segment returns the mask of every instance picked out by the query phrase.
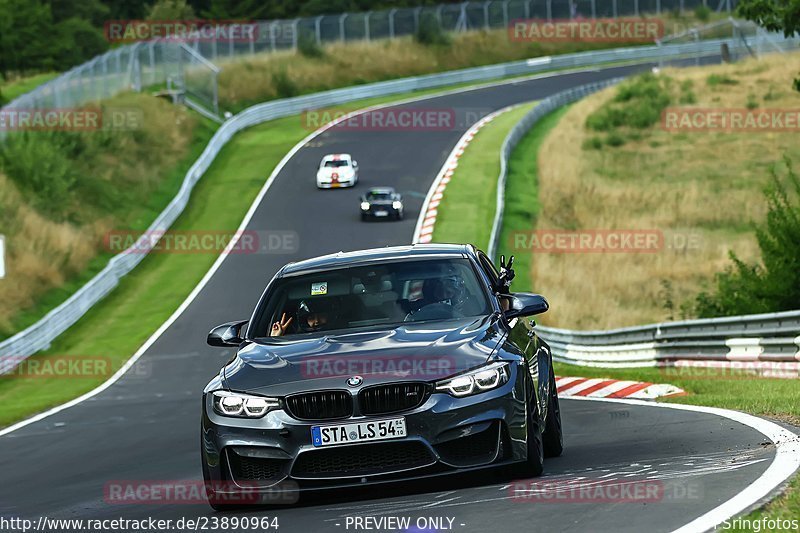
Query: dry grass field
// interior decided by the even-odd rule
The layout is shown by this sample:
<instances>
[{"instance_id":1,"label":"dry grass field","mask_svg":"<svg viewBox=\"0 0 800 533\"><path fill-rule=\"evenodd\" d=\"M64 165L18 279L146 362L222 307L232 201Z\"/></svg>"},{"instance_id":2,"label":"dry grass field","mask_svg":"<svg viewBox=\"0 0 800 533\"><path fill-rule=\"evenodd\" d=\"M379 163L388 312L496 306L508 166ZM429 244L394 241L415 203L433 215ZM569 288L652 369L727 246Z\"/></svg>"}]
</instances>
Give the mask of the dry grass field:
<instances>
[{"instance_id":1,"label":"dry grass field","mask_svg":"<svg viewBox=\"0 0 800 533\"><path fill-rule=\"evenodd\" d=\"M284 52L260 54L246 59L237 59L220 63L222 70L219 80L219 97L223 107L235 110L266 100L372 82L555 54L561 54L593 49L630 46L634 43L555 42L512 41L504 28L453 34L448 44L424 45L417 42L411 37L367 42L334 43L324 46L321 57L308 57L288 51ZM700 23L692 12L677 16L670 13L663 16L665 30L668 34Z\"/></svg>"},{"instance_id":2,"label":"dry grass field","mask_svg":"<svg viewBox=\"0 0 800 533\"><path fill-rule=\"evenodd\" d=\"M111 256L102 247L104 233L110 230L143 229L153 220L175 193L193 152L205 144L203 138L194 146L198 121L184 109L152 96L125 94L105 103L141 111L139 125L132 131L94 131L50 134L46 132L18 133L0 149L0 233L6 237L6 277L0 281L0 338L13 334L65 298ZM211 135L204 129L204 139Z\"/></svg>"},{"instance_id":3,"label":"dry grass field","mask_svg":"<svg viewBox=\"0 0 800 533\"><path fill-rule=\"evenodd\" d=\"M759 259L752 223L763 220L767 207L762 192L770 178L768 169L787 155L800 165L800 132L761 131L732 133L699 131L668 132L659 123L645 128L617 128L606 134L587 128L587 119L607 108L620 89L611 88L573 105L548 135L538 153L540 211L536 229L592 230L597 229L652 230L663 234L663 245L654 253L534 253L531 276L536 290L548 295L554 307L541 321L549 325L581 329L610 328L692 316L689 306L699 291L708 288L715 275L729 265L729 250L750 263ZM797 75L799 54L774 55L730 65L662 71L656 77L671 77L684 102L671 105L707 108L765 109L800 109L800 93L792 90L791 81Z\"/></svg>"}]
</instances>

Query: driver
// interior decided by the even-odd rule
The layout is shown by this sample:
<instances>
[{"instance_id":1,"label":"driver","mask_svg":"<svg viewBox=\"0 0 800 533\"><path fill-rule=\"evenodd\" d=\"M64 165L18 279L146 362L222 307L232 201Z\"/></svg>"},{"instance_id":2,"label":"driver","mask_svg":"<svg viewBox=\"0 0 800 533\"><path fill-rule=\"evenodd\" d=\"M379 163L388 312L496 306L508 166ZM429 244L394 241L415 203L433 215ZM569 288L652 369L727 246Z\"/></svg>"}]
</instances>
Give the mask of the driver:
<instances>
[{"instance_id":1,"label":"driver","mask_svg":"<svg viewBox=\"0 0 800 533\"><path fill-rule=\"evenodd\" d=\"M460 313L468 297L464 281L458 274L450 272L438 277L424 280L422 290L422 298L416 303L418 307L406 316L406 320L425 320L435 318L442 318L446 315L450 317L457 313Z\"/></svg>"},{"instance_id":2,"label":"driver","mask_svg":"<svg viewBox=\"0 0 800 533\"><path fill-rule=\"evenodd\" d=\"M318 331L326 327L330 320L330 314L326 306L321 301L307 300L303 300L299 305L296 315L297 333L306 333ZM286 334L289 327L292 323L295 317L287 317L286 313L282 313L280 320L275 322L271 327L270 336L282 336Z\"/></svg>"}]
</instances>

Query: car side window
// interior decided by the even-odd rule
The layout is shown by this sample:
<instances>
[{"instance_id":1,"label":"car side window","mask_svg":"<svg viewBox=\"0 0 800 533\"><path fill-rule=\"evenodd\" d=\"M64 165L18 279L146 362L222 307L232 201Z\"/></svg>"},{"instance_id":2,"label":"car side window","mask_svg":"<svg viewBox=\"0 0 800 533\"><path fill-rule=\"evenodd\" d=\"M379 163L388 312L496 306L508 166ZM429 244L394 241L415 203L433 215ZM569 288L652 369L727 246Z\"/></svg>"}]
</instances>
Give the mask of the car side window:
<instances>
[{"instance_id":1,"label":"car side window","mask_svg":"<svg viewBox=\"0 0 800 533\"><path fill-rule=\"evenodd\" d=\"M493 286L497 286L496 285L499 279L499 273L493 264L485 254L480 253L478 257L481 266L483 270L489 278Z\"/></svg>"}]
</instances>

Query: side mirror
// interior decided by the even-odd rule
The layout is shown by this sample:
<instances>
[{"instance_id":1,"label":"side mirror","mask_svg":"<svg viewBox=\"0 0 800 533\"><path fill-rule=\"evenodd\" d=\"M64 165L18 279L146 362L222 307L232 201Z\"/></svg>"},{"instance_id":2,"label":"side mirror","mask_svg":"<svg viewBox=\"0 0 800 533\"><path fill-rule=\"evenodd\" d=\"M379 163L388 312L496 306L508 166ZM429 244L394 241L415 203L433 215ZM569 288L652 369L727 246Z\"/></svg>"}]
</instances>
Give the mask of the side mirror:
<instances>
[{"instance_id":1,"label":"side mirror","mask_svg":"<svg viewBox=\"0 0 800 533\"><path fill-rule=\"evenodd\" d=\"M249 321L236 321L220 325L212 329L207 336L207 344L216 347L226 347L237 346L243 342L243 337L244 331Z\"/></svg>"},{"instance_id":2,"label":"side mirror","mask_svg":"<svg viewBox=\"0 0 800 533\"><path fill-rule=\"evenodd\" d=\"M540 314L545 312L549 309L549 305L546 299L541 295L529 293L510 293L510 307L505 313L505 317L509 319Z\"/></svg>"},{"instance_id":3,"label":"side mirror","mask_svg":"<svg viewBox=\"0 0 800 533\"><path fill-rule=\"evenodd\" d=\"M354 168L358 168L358 162L356 160L352 160L352 165Z\"/></svg>"}]
</instances>

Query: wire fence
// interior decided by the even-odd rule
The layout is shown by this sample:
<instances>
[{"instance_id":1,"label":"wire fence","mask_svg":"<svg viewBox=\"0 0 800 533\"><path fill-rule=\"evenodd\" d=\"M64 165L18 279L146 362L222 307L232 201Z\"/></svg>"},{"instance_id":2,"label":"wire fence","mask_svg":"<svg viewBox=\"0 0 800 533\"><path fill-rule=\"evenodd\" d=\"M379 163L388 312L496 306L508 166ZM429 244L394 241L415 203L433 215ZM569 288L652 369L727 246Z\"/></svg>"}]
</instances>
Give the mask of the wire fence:
<instances>
[{"instance_id":1,"label":"wire fence","mask_svg":"<svg viewBox=\"0 0 800 533\"><path fill-rule=\"evenodd\" d=\"M218 63L257 54L296 48L302 38L312 39L319 44L396 38L416 33L425 20L433 20L448 33L485 29L507 28L514 20L525 19L555 20L633 16L690 10L702 5L721 12L731 12L736 0L487 0L434 6L339 14L287 20L255 21L251 38L243 39L232 32L220 32L212 36L185 40L156 40L122 45L70 70L9 103L5 108L18 109L74 108L111 97L123 91L135 91L162 86L186 92L200 102L213 114L218 114L216 83L219 72Z\"/></svg>"}]
</instances>

